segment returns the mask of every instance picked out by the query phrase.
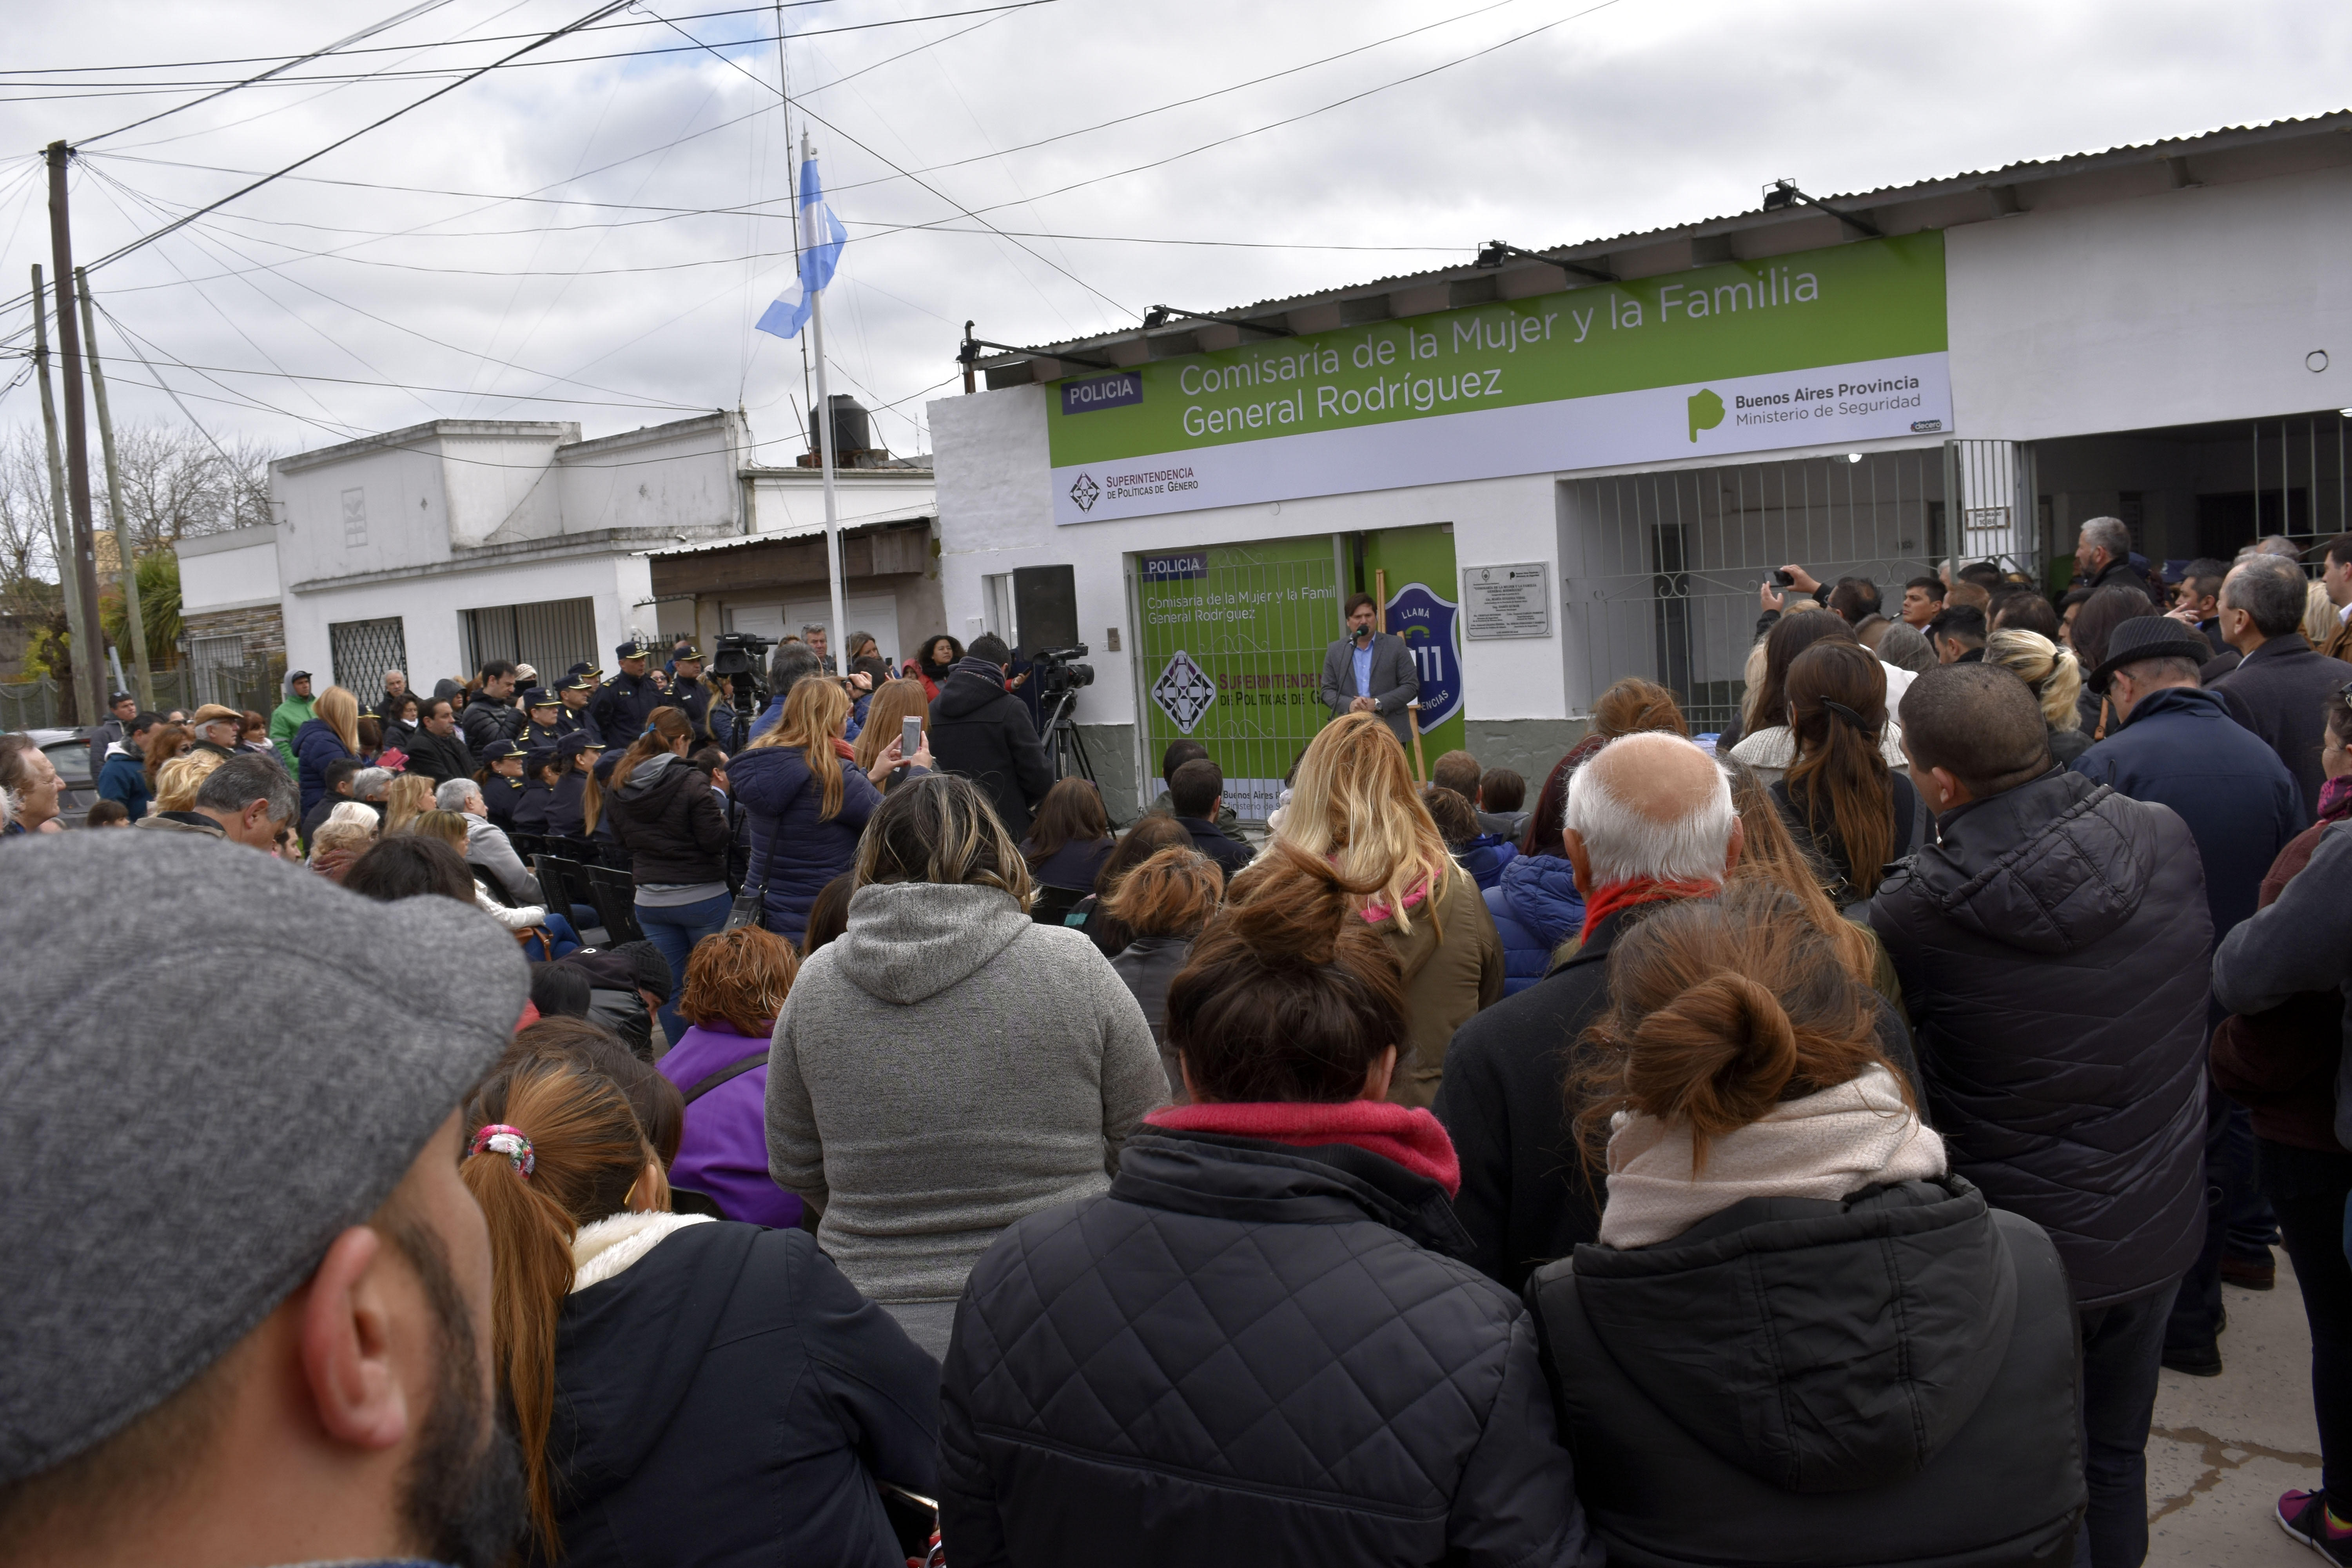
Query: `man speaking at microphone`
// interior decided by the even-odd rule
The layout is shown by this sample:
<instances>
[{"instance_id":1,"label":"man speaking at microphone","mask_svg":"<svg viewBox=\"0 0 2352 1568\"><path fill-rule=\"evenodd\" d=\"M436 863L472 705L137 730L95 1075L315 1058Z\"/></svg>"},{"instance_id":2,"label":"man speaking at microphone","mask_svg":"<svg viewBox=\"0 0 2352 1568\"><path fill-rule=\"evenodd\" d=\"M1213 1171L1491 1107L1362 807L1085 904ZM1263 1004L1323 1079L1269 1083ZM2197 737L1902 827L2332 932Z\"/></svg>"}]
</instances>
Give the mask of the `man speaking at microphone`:
<instances>
[{"instance_id":1,"label":"man speaking at microphone","mask_svg":"<svg viewBox=\"0 0 2352 1568\"><path fill-rule=\"evenodd\" d=\"M1345 608L1348 634L1327 648L1319 697L1335 717L1362 710L1381 715L1401 744L1411 745L1409 704L1417 697L1420 683L1414 661L1403 640L1393 635L1373 631L1377 605L1370 594L1359 592L1347 598Z\"/></svg>"}]
</instances>

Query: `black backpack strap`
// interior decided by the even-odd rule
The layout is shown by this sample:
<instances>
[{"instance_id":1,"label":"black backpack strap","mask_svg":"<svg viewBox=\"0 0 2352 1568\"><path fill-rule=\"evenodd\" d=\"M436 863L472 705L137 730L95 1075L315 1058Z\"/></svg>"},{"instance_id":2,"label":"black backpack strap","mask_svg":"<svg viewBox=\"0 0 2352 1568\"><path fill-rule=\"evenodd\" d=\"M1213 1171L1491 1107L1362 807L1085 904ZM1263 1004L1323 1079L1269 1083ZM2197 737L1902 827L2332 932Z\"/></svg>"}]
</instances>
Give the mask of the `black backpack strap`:
<instances>
[{"instance_id":1,"label":"black backpack strap","mask_svg":"<svg viewBox=\"0 0 2352 1568\"><path fill-rule=\"evenodd\" d=\"M741 1058L704 1077L685 1091L682 1101L689 1105L701 1097L729 1081L757 1068L766 1065L769 1059L769 1049L764 1046L757 1053Z\"/></svg>"}]
</instances>

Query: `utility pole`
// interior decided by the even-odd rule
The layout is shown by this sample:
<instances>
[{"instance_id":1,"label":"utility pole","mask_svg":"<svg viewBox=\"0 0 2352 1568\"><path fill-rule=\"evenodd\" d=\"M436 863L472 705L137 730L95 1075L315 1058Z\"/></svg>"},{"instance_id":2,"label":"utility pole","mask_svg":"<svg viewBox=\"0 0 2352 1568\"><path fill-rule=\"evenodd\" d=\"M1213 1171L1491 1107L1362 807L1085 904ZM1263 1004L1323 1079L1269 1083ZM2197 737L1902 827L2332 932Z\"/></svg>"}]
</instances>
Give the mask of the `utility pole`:
<instances>
[{"instance_id":1,"label":"utility pole","mask_svg":"<svg viewBox=\"0 0 2352 1568\"><path fill-rule=\"evenodd\" d=\"M31 267L31 286L35 308L35 366L38 381L51 492L50 521L53 552L60 573L60 585L72 647L71 660L75 715L92 726L101 721L103 710L82 715L80 691L88 683L81 679L85 662L95 657L89 650L94 647L68 543L71 534L67 516L66 489L49 366L47 333L47 296L41 266Z\"/></svg>"},{"instance_id":2,"label":"utility pole","mask_svg":"<svg viewBox=\"0 0 2352 1568\"><path fill-rule=\"evenodd\" d=\"M74 276L109 490L110 513L121 565L127 626L132 651L135 688L142 711L155 709L153 684L137 581L137 560L124 510L120 473L100 357L95 339L94 310L84 269L77 268Z\"/></svg>"},{"instance_id":3,"label":"utility pole","mask_svg":"<svg viewBox=\"0 0 2352 1568\"><path fill-rule=\"evenodd\" d=\"M75 666L81 678L92 724L106 711L102 639L93 530L89 502L87 423L82 384L82 353L75 309L68 207L68 144L60 139L46 149L49 180L49 206L60 357L63 368L65 455L75 568L90 644L76 647Z\"/></svg>"}]
</instances>

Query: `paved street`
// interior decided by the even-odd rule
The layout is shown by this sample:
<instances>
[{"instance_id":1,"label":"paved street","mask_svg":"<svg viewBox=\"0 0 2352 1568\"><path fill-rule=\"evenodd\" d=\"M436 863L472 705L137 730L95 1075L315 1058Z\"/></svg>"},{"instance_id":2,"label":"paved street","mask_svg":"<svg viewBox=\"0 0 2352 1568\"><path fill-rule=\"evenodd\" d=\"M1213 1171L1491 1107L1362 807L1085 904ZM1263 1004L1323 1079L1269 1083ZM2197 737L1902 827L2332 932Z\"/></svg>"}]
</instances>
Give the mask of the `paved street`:
<instances>
[{"instance_id":1,"label":"paved street","mask_svg":"<svg viewBox=\"0 0 2352 1568\"><path fill-rule=\"evenodd\" d=\"M2278 1249L2279 1284L2268 1293L2224 1286L2230 1324L2221 1342L2225 1369L2219 1378L2203 1379L2163 1372L2148 1451L2152 1531L2148 1563L2165 1568L2266 1568L2317 1563L2316 1555L2282 1532L2271 1517L2277 1494L2290 1488L2316 1485L2320 1458L2308 1381L2308 1337L2300 1300L2284 1252Z\"/></svg>"}]
</instances>

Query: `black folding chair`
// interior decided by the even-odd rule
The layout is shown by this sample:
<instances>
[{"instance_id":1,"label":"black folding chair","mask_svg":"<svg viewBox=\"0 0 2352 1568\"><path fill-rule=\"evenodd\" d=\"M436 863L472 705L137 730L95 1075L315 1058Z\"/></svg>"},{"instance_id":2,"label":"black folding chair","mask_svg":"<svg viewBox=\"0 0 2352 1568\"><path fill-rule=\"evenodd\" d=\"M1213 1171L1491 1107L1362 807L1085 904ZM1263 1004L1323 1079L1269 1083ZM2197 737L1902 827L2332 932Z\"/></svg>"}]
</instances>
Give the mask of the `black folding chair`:
<instances>
[{"instance_id":1,"label":"black folding chair","mask_svg":"<svg viewBox=\"0 0 2352 1568\"><path fill-rule=\"evenodd\" d=\"M551 854L541 854L533 865L550 908L573 921L583 942L595 946L609 946L630 938L614 935L604 922L604 916L587 867ZM577 909L583 906L597 911L599 924L578 928Z\"/></svg>"},{"instance_id":2,"label":"black folding chair","mask_svg":"<svg viewBox=\"0 0 2352 1568\"><path fill-rule=\"evenodd\" d=\"M632 876L600 864L583 867L593 894L591 900L598 911L608 938L608 945L641 940L644 934L634 915L635 884Z\"/></svg>"}]
</instances>

